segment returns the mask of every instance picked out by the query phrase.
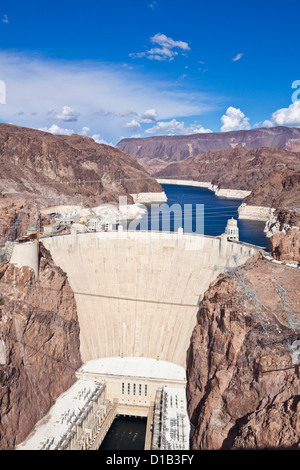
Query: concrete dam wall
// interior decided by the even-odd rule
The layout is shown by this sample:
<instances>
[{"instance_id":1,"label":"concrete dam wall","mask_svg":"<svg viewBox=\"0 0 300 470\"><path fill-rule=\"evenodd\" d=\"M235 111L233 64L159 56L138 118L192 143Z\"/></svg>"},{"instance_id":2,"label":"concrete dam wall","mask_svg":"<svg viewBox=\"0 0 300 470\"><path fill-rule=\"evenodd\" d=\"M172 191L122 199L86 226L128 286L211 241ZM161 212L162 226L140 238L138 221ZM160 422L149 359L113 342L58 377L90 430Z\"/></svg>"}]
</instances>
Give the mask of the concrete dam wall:
<instances>
[{"instance_id":1,"label":"concrete dam wall","mask_svg":"<svg viewBox=\"0 0 300 470\"><path fill-rule=\"evenodd\" d=\"M191 334L195 325L199 301L211 282L228 266L233 267L242 264L258 250L254 247L240 243L230 242L223 236L218 238L178 233L126 231L77 234L45 238L42 243L49 249L54 260L67 274L76 299L81 333L81 354L84 362L105 357L147 357L171 362L185 367L187 351Z\"/></svg>"}]
</instances>

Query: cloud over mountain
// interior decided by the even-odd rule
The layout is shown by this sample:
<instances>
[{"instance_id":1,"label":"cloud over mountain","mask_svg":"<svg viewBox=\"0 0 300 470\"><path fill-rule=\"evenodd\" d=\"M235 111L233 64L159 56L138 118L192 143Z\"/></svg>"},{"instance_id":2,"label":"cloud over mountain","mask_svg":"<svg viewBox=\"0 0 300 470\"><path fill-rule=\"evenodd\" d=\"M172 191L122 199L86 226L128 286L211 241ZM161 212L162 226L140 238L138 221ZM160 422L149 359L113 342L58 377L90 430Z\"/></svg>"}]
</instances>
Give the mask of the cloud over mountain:
<instances>
[{"instance_id":1,"label":"cloud over mountain","mask_svg":"<svg viewBox=\"0 0 300 470\"><path fill-rule=\"evenodd\" d=\"M231 106L227 109L225 114L221 117L222 126L221 128L221 132L226 132L238 130L246 130L251 129L251 127L249 123L249 118L247 118L243 112L239 109Z\"/></svg>"},{"instance_id":2,"label":"cloud over mountain","mask_svg":"<svg viewBox=\"0 0 300 470\"><path fill-rule=\"evenodd\" d=\"M289 126L300 127L300 100L293 102L288 108L282 108L278 110L273 113L270 120L264 121L263 126L267 127L278 126Z\"/></svg>"}]
</instances>

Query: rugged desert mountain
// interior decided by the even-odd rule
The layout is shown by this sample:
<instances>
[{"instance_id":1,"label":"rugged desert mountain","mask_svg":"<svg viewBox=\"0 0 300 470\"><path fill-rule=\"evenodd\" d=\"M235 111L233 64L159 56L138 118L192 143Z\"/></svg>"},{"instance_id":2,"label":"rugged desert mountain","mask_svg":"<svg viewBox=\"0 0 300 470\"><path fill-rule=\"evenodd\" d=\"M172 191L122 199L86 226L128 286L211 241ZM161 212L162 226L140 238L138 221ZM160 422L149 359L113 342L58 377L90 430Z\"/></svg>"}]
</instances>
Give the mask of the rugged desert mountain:
<instances>
[{"instance_id":1,"label":"rugged desert mountain","mask_svg":"<svg viewBox=\"0 0 300 470\"><path fill-rule=\"evenodd\" d=\"M275 209L274 213L271 215L266 227L268 233L285 232L289 231L292 227L296 227L300 228L300 171L295 169L287 168L273 171L265 181L257 186L252 190L250 195L243 199L243 205L250 206L261 206Z\"/></svg>"},{"instance_id":2,"label":"rugged desert mountain","mask_svg":"<svg viewBox=\"0 0 300 470\"><path fill-rule=\"evenodd\" d=\"M296 170L296 164L291 166L289 163L287 167L272 171L263 182L252 189L251 194L244 199L244 202L249 205L255 205L268 207L289 208L300 208L300 154L296 154L296 158L298 158L299 163L297 166L298 170Z\"/></svg>"},{"instance_id":3,"label":"rugged desert mountain","mask_svg":"<svg viewBox=\"0 0 300 470\"><path fill-rule=\"evenodd\" d=\"M56 399L76 381L75 371L81 366L79 328L75 298L65 273L53 263L50 253L41 244L39 278L36 282L32 269L26 267L18 268L9 264L1 264L0 269L0 281L1 285L0 300L0 445L1 450L14 449L16 445L24 440L37 422L46 414Z\"/></svg>"},{"instance_id":4,"label":"rugged desert mountain","mask_svg":"<svg viewBox=\"0 0 300 470\"><path fill-rule=\"evenodd\" d=\"M159 136L147 138L130 138L121 140L116 146L121 150L133 156L152 174L156 173L170 163L184 160L190 157L213 150L226 149L232 149L236 147L242 147L255 148L264 147L279 148L296 152L300 151L300 128L276 127L274 128L264 128L241 131L237 131L218 133L209 133L181 136Z\"/></svg>"},{"instance_id":5,"label":"rugged desert mountain","mask_svg":"<svg viewBox=\"0 0 300 470\"><path fill-rule=\"evenodd\" d=\"M109 146L95 143L93 139L77 135L67 136L59 136L31 129L0 123L0 191L38 202L45 207L64 204L78 204L82 203L87 206L94 206L104 203L111 203L118 202L119 195L128 195L128 202L132 202L130 195L142 192L163 192L162 188L144 169L135 159L116 148Z\"/></svg>"},{"instance_id":6,"label":"rugged desert mountain","mask_svg":"<svg viewBox=\"0 0 300 470\"><path fill-rule=\"evenodd\" d=\"M300 273L298 269L265 261L259 255L240 268L218 277L205 294L199 309L196 326L193 333L187 359L187 390L189 415L194 426L191 442L193 449L233 449L298 448L300 432L300 405L299 356L296 351L300 336L299 293Z\"/></svg>"},{"instance_id":7,"label":"rugged desert mountain","mask_svg":"<svg viewBox=\"0 0 300 470\"><path fill-rule=\"evenodd\" d=\"M227 189L236 189L248 191L252 191L257 185L263 185L272 172L276 170L290 169L292 171L300 167L300 153L286 151L281 149L264 147L255 149L250 149L243 147L238 147L234 149L217 150L212 151L189 158L181 162L172 163L154 175L159 178L164 178L190 180L205 182L209 182L220 188Z\"/></svg>"}]
</instances>

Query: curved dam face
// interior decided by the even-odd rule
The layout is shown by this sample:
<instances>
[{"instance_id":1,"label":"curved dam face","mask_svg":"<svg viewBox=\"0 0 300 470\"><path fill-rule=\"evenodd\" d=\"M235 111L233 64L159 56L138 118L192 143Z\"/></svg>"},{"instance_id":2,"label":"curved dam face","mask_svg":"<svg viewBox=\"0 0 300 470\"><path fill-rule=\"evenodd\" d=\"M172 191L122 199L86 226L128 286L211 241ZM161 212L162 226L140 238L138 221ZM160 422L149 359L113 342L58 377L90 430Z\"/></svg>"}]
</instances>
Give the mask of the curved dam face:
<instances>
[{"instance_id":1,"label":"curved dam face","mask_svg":"<svg viewBox=\"0 0 300 470\"><path fill-rule=\"evenodd\" d=\"M242 264L258 250L253 247L240 243L228 242L224 236L218 238L178 233L156 232L123 232L119 231L67 235L44 239L43 244L49 249L54 260L67 274L77 302L81 340L81 354L84 362L107 357L143 357L163 360L186 367L186 353L195 324L199 301L211 282L228 266L233 267Z\"/></svg>"}]
</instances>

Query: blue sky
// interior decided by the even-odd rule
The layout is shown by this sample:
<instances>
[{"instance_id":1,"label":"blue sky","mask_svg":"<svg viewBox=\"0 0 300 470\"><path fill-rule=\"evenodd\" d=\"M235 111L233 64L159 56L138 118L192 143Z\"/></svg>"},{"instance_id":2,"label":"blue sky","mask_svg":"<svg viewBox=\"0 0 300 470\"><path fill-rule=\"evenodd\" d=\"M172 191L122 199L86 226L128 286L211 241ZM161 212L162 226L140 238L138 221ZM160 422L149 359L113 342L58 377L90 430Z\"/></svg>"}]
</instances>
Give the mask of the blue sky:
<instances>
[{"instance_id":1,"label":"blue sky","mask_svg":"<svg viewBox=\"0 0 300 470\"><path fill-rule=\"evenodd\" d=\"M123 137L216 132L279 125L300 126L300 92L292 102L292 95L300 86L300 47L299 28L300 6L298 1L261 0L242 1L160 0L85 0L85 2L73 0L29 1L1 0L0 5L0 78L2 86L0 121L41 129L60 134L80 133L91 136L97 141L115 144ZM6 87L4 98L3 82Z\"/></svg>"}]
</instances>

